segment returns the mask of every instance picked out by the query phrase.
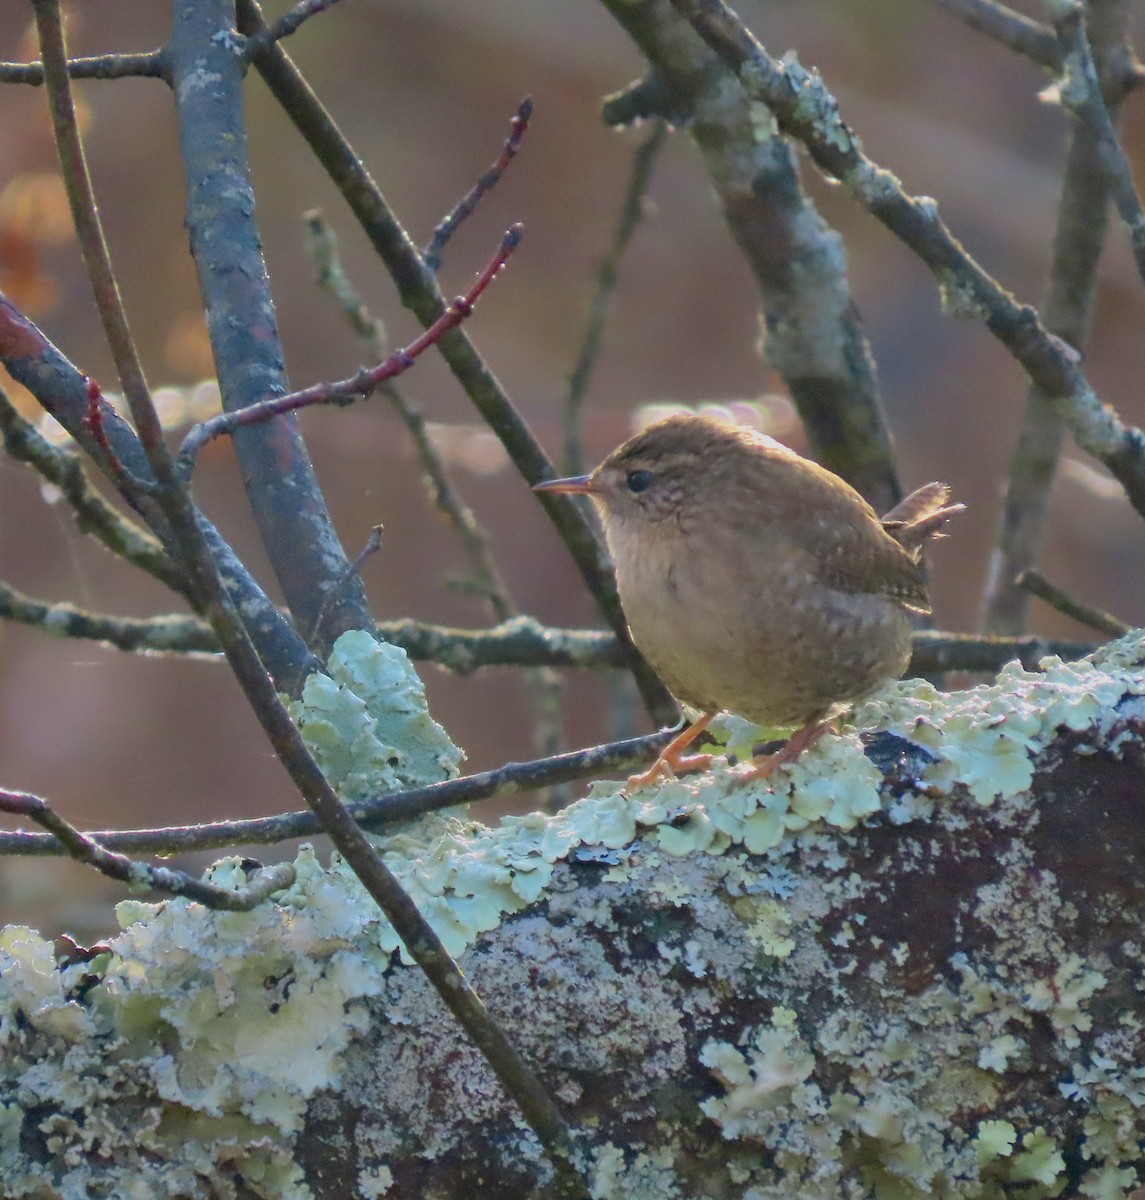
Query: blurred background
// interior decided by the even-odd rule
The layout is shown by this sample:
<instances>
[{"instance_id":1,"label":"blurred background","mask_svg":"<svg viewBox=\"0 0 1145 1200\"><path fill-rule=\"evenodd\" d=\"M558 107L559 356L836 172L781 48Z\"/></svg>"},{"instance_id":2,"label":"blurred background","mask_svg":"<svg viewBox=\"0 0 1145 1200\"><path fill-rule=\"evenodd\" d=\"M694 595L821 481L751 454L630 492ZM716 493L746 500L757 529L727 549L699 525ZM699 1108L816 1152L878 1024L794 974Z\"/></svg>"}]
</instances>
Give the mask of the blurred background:
<instances>
[{"instance_id":1,"label":"blurred background","mask_svg":"<svg viewBox=\"0 0 1145 1200\"><path fill-rule=\"evenodd\" d=\"M497 155L521 97L531 93L537 107L519 159L450 245L440 275L447 294L463 291L513 220L527 227L523 245L466 327L536 433L559 462L562 408L586 323L595 267L609 243L641 130L614 133L599 121L600 100L642 73L642 59L595 1L343 0L286 44L419 243ZM923 0L746 0L738 9L774 54L795 47L803 64L819 67L871 156L917 193L938 197L944 218L972 253L1023 301L1039 302L1048 260L1068 118L1037 98L1048 78ZM0 782L44 795L81 828L177 823L274 813L300 804L223 665L138 657L9 625L0 630ZM876 356L905 486L945 478L969 510L932 560L937 626L976 629L1005 475L1024 405L1025 377L980 323L943 317L930 273L882 227L807 169L805 183L849 247L851 284ZM782 390L759 356L756 289L718 214L700 158L685 134L672 135L654 170L648 213L625 258L586 406L586 453L593 462L626 435L641 405L747 402ZM156 79L79 83L90 162L126 303L152 384L190 388L212 372L183 221L183 185L171 95ZM455 536L428 505L409 438L381 396L350 408L306 413L302 423L341 536L351 557L383 522L383 548L361 568L375 614L479 627L488 620L484 605L447 583L466 568ZM364 359L360 342L314 280L301 214L319 207L339 235L344 266L398 346L418 332L362 234L254 72L247 85L249 136L262 232L293 386L348 376ZM0 90L0 285L83 370L111 386L114 375L65 211L42 90L3 84ZM432 351L400 383L432 420L461 490L478 511L520 609L554 625L600 624L562 544ZM78 535L67 508L51 503L28 468L0 459L0 578L35 597L130 616L170 611L170 596ZM1072 449L1056 485L1044 572L1075 595L1137 624L1145 621L1145 531L1116 486ZM519 672L489 669L462 679L423 667L432 710L478 770L534 755L532 720ZM1102 265L1102 291L1086 361L1090 380L1127 421L1145 425L1145 294L1116 221ZM0 861L0 918L88 937L113 927L109 904L123 891L70 864L46 860ZM169 10L148 0L72 5L71 54L153 49L167 37ZM226 444L202 455L195 494L269 590L273 588ZM567 673L562 715L570 748L607 739L623 706L605 674ZM37 58L28 4L0 5L0 59ZM1141 97L1130 97L1123 115L1124 140L1135 165L1145 151ZM1033 601L1032 630L1055 637L1092 635ZM767 400L774 432L800 448L803 440L782 399ZM506 807L473 809L487 820Z\"/></svg>"}]
</instances>

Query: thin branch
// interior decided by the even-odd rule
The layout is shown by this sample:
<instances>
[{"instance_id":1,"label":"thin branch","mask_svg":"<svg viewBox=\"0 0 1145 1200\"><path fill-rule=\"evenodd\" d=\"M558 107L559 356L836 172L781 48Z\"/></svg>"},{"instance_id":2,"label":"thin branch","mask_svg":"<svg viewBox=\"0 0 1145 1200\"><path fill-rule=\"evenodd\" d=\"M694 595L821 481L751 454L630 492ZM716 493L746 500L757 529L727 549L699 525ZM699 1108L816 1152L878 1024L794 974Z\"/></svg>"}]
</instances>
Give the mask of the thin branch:
<instances>
[{"instance_id":1,"label":"thin branch","mask_svg":"<svg viewBox=\"0 0 1145 1200\"><path fill-rule=\"evenodd\" d=\"M671 737L672 731L661 732L528 762L506 764L494 770L398 792L354 805L353 814L363 828L378 832L390 824L459 805L614 773L621 775L652 761ZM168 854L245 845L267 845L323 833L323 826L311 810L254 819L152 829L98 831L89 834L103 846L123 852ZM0 855L60 855L67 852L59 840L44 834L0 832Z\"/></svg>"},{"instance_id":2,"label":"thin branch","mask_svg":"<svg viewBox=\"0 0 1145 1200\"><path fill-rule=\"evenodd\" d=\"M1127 426L1111 408L1100 401L1080 368L1077 355L1044 327L1033 307L1020 304L971 258L942 222L933 199L908 196L894 176L865 157L854 134L839 117L837 102L815 72L807 72L790 54L781 64L770 56L722 0L670 0L711 47L734 69L749 96L767 105L785 133L801 142L819 167L844 187L925 262L937 278L947 309L959 315L980 317L1048 397L1080 447L1105 464L1122 484L1132 505L1145 516L1145 433Z\"/></svg>"},{"instance_id":3,"label":"thin branch","mask_svg":"<svg viewBox=\"0 0 1145 1200\"><path fill-rule=\"evenodd\" d=\"M67 72L72 79L101 79L105 80L133 77L167 78L168 68L166 49L160 48L151 52L115 54L66 60ZM0 62L0 82L28 84L38 86L44 84L44 69L40 62L26 63Z\"/></svg>"},{"instance_id":4,"label":"thin branch","mask_svg":"<svg viewBox=\"0 0 1145 1200\"><path fill-rule=\"evenodd\" d=\"M1047 533L1049 505L1064 433L1063 425L1050 400L1036 384L1028 389L1021 431L1010 464L995 550L991 558L986 587L983 627L990 634L1017 635L1026 630L1030 594L1015 584L1018 576L1038 562ZM1085 347L1098 289L1097 270L1107 231L1111 175L1103 166L1101 146L1084 123L1070 122L1069 144L1057 212L1052 256L1042 314L1046 328L1080 353ZM1095 52L1103 66L1125 53L1126 0L1091 0L1090 19Z\"/></svg>"},{"instance_id":5,"label":"thin branch","mask_svg":"<svg viewBox=\"0 0 1145 1200\"><path fill-rule=\"evenodd\" d=\"M81 532L92 534L109 550L179 592L184 586L183 577L155 537L114 509L92 486L75 451L54 445L41 435L32 423L23 417L0 387L0 428L5 450L11 457L30 466L46 481L58 489L75 514L77 525Z\"/></svg>"},{"instance_id":6,"label":"thin branch","mask_svg":"<svg viewBox=\"0 0 1145 1200\"><path fill-rule=\"evenodd\" d=\"M285 863L258 869L246 885L238 889L217 886L195 878L182 871L132 860L101 845L98 840L82 833L53 810L45 800L32 794L0 789L0 812L27 817L48 830L63 852L69 857L94 868L102 874L139 890L143 889L183 896L216 910L249 911L276 892L291 887L296 876L293 866Z\"/></svg>"},{"instance_id":7,"label":"thin branch","mask_svg":"<svg viewBox=\"0 0 1145 1200\"><path fill-rule=\"evenodd\" d=\"M1063 72L1059 93L1062 105L1071 111L1089 128L1090 134L1100 148L1105 167L1111 178L1110 192L1121 219L1126 228L1139 273L1145 282L1145 216L1134 185L1131 165L1117 135L1112 116L1104 100L1085 22L1085 9L1079 4L1054 24L1063 54Z\"/></svg>"},{"instance_id":8,"label":"thin branch","mask_svg":"<svg viewBox=\"0 0 1145 1200\"><path fill-rule=\"evenodd\" d=\"M1073 598L1061 589L1048 581L1040 572L1031 569L1023 572L1017 581L1018 586L1042 600L1058 611L1110 637L1121 637L1133 627L1104 611L1085 604Z\"/></svg>"},{"instance_id":9,"label":"thin branch","mask_svg":"<svg viewBox=\"0 0 1145 1200\"><path fill-rule=\"evenodd\" d=\"M99 215L74 108L59 0L32 0L34 10L57 149L74 225L105 335L137 433L159 486L170 486L173 476L160 420L155 409L126 316ZM124 473L128 469L111 454L111 459Z\"/></svg>"},{"instance_id":10,"label":"thin branch","mask_svg":"<svg viewBox=\"0 0 1145 1200\"><path fill-rule=\"evenodd\" d=\"M248 39L243 49L243 58L248 61L256 54L267 46L279 40L292 35L307 19L331 8L338 0L300 0L295 6L277 19L265 30Z\"/></svg>"},{"instance_id":11,"label":"thin branch","mask_svg":"<svg viewBox=\"0 0 1145 1200\"><path fill-rule=\"evenodd\" d=\"M1054 30L1043 23L1035 21L994 0L937 0L938 5L963 20L968 26L1053 72L1061 70L1062 56Z\"/></svg>"},{"instance_id":12,"label":"thin branch","mask_svg":"<svg viewBox=\"0 0 1145 1200\"><path fill-rule=\"evenodd\" d=\"M482 198L494 188L518 151L533 110L532 97L524 97L511 122L511 129L499 157L482 175L470 190L435 228L430 241L422 252L423 261L430 270L436 271L440 268L442 251L459 227L473 212Z\"/></svg>"},{"instance_id":13,"label":"thin branch","mask_svg":"<svg viewBox=\"0 0 1145 1200\"><path fill-rule=\"evenodd\" d=\"M984 637L935 631L917 631L912 634L912 657L907 669L908 676L932 676L951 671L992 674L997 672L1008 663L1017 660L1027 670L1037 670L1042 659L1048 656L1077 661L1099 648L1093 642L1055 641L1033 636L1019 637Z\"/></svg>"},{"instance_id":14,"label":"thin branch","mask_svg":"<svg viewBox=\"0 0 1145 1200\"><path fill-rule=\"evenodd\" d=\"M434 274L426 267L417 248L393 214L373 179L281 46L276 44L256 56L254 63L285 112L295 124L343 196L396 283L402 302L425 327L433 323L445 308ZM646 707L657 721L674 721L676 709L673 699L631 643L606 552L590 522L570 498L551 494L540 497L543 508L554 524L609 625L628 648L629 662ZM529 485L558 474L492 372L461 329L453 329L437 345L461 386L505 447L520 474ZM239 30L249 37L265 26L256 0L237 0Z\"/></svg>"},{"instance_id":15,"label":"thin branch","mask_svg":"<svg viewBox=\"0 0 1145 1200\"><path fill-rule=\"evenodd\" d=\"M429 662L461 676L489 667L609 669L625 669L624 650L612 633L548 627L528 616L516 616L490 629L467 630L404 619L379 622L374 629L380 638L403 649L413 661ZM97 640L125 651L149 654L219 654L220 645L209 625L193 617L165 616L142 619L121 618L87 612L69 604L45 604L0 583L0 618L39 627L49 635ZM986 637L937 631L915 631L909 675L930 676L947 671L995 672L1014 658L1032 670L1046 654L1076 660L1097 648L1091 642L1051 641L1037 637Z\"/></svg>"},{"instance_id":16,"label":"thin branch","mask_svg":"<svg viewBox=\"0 0 1145 1200\"><path fill-rule=\"evenodd\" d=\"M602 346L609 301L618 281L620 264L630 241L646 211L645 196L656 160L667 139L668 123L661 118L654 121L651 132L638 146L633 156L632 166L611 245L598 265L596 284L590 304L589 318L576 362L569 378L569 385L564 408L564 469L567 474L576 474L584 469L581 429L583 403L587 394L590 376Z\"/></svg>"},{"instance_id":17,"label":"thin branch","mask_svg":"<svg viewBox=\"0 0 1145 1200\"><path fill-rule=\"evenodd\" d=\"M470 315L477 300L500 270L519 243L523 230L517 223L506 232L498 250L465 294L456 298L433 324L407 346L391 355L376 367L361 370L351 377L334 383L325 382L282 396L269 398L219 414L194 426L186 435L179 450L180 471L188 477L198 450L210 440L306 407L330 403L342 405L369 395L380 384L397 376L412 367L417 357Z\"/></svg>"},{"instance_id":18,"label":"thin branch","mask_svg":"<svg viewBox=\"0 0 1145 1200\"><path fill-rule=\"evenodd\" d=\"M0 582L0 618L37 628L47 636L99 641L125 652L156 654L218 654L220 645L208 625L196 617L172 615L147 618L122 618L89 612L71 603L46 603L27 596L4 582Z\"/></svg>"}]
</instances>

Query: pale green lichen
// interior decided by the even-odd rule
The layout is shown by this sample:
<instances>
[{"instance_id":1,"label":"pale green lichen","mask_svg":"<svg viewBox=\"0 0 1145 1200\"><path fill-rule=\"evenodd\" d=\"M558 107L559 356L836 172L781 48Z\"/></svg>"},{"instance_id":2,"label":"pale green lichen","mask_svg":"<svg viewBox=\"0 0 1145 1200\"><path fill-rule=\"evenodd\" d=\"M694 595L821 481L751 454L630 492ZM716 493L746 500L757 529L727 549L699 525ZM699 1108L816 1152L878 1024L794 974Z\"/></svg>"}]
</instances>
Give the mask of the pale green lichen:
<instances>
[{"instance_id":1,"label":"pale green lichen","mask_svg":"<svg viewBox=\"0 0 1145 1200\"><path fill-rule=\"evenodd\" d=\"M408 787L438 782L457 775L463 756L440 725L430 717L422 683L403 649L379 640L364 630L351 630L339 636L327 661L327 673L313 673L305 682L300 700L289 703L290 713L330 783L348 803Z\"/></svg>"},{"instance_id":2,"label":"pale green lichen","mask_svg":"<svg viewBox=\"0 0 1145 1200\"><path fill-rule=\"evenodd\" d=\"M980 1123L975 1139L975 1145L979 1160L983 1165L1001 1157L1009 1157L1013 1152L1013 1148L1017 1138L1017 1133L1014 1127L1008 1120L988 1120Z\"/></svg>"},{"instance_id":3,"label":"pale green lichen","mask_svg":"<svg viewBox=\"0 0 1145 1200\"><path fill-rule=\"evenodd\" d=\"M972 283L952 271L943 269L934 272L939 288L940 301L942 310L945 314L961 320L985 320L989 315L989 311L975 291Z\"/></svg>"},{"instance_id":4,"label":"pale green lichen","mask_svg":"<svg viewBox=\"0 0 1145 1200\"><path fill-rule=\"evenodd\" d=\"M1052 1186L1065 1169L1065 1162L1054 1140L1047 1136L1044 1129L1039 1128L1024 1135L1021 1139L1022 1150L1013 1154L1010 1175L1011 1180L1018 1182L1029 1182Z\"/></svg>"}]
</instances>

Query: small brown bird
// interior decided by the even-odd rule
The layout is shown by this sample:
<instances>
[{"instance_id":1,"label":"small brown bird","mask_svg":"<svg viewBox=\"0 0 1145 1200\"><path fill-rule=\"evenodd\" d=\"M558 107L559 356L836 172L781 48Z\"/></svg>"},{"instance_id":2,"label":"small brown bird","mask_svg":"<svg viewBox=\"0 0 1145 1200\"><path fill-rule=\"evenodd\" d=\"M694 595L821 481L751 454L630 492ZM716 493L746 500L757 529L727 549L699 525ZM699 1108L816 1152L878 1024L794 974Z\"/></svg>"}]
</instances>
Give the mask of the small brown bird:
<instances>
[{"instance_id":1,"label":"small brown bird","mask_svg":"<svg viewBox=\"0 0 1145 1200\"><path fill-rule=\"evenodd\" d=\"M909 612L931 611L919 563L922 544L965 506L947 504L948 486L932 482L914 492L881 519L847 482L774 440L744 427L696 415L677 415L656 423L618 447L590 475L539 483L535 489L589 495L599 509L616 571L619 593L634 642L680 702L699 717L669 744L649 770L628 780L630 787L639 787L664 774L710 766L713 755L683 753L721 709L768 727L797 728L782 750L754 764L750 778L762 777L795 758L828 728L833 710L905 671L911 647Z\"/></svg>"}]
</instances>

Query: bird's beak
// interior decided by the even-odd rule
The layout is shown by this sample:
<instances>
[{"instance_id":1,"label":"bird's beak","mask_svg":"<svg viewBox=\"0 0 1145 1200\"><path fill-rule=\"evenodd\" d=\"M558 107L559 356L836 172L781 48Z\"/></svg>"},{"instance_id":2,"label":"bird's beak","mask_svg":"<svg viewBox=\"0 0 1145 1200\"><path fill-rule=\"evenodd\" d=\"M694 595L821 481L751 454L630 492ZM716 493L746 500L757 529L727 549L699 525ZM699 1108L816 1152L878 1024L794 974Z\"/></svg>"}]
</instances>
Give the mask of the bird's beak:
<instances>
[{"instance_id":1,"label":"bird's beak","mask_svg":"<svg viewBox=\"0 0 1145 1200\"><path fill-rule=\"evenodd\" d=\"M564 494L584 494L589 495L600 494L600 486L594 483L591 474L545 481L532 486L532 490L540 492L554 492Z\"/></svg>"}]
</instances>

